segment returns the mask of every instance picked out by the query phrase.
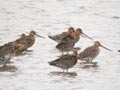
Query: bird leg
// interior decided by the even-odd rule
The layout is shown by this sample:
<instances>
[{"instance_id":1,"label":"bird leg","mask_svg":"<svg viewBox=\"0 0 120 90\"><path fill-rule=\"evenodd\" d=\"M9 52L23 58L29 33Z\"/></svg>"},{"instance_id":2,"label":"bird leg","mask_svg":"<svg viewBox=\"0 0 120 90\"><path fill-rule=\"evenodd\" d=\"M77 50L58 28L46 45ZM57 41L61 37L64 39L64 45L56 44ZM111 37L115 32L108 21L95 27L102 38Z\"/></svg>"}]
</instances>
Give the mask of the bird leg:
<instances>
[{"instance_id":1,"label":"bird leg","mask_svg":"<svg viewBox=\"0 0 120 90\"><path fill-rule=\"evenodd\" d=\"M90 63L90 59L86 59L86 63Z\"/></svg>"},{"instance_id":2,"label":"bird leg","mask_svg":"<svg viewBox=\"0 0 120 90\"><path fill-rule=\"evenodd\" d=\"M66 73L68 73L68 69L66 69Z\"/></svg>"},{"instance_id":3,"label":"bird leg","mask_svg":"<svg viewBox=\"0 0 120 90\"><path fill-rule=\"evenodd\" d=\"M92 59L88 61L90 62L91 63L92 63Z\"/></svg>"},{"instance_id":4,"label":"bird leg","mask_svg":"<svg viewBox=\"0 0 120 90\"><path fill-rule=\"evenodd\" d=\"M6 61L3 62L3 67L6 67Z\"/></svg>"},{"instance_id":5,"label":"bird leg","mask_svg":"<svg viewBox=\"0 0 120 90\"><path fill-rule=\"evenodd\" d=\"M67 56L69 53L69 49L67 52Z\"/></svg>"},{"instance_id":6,"label":"bird leg","mask_svg":"<svg viewBox=\"0 0 120 90\"><path fill-rule=\"evenodd\" d=\"M62 57L64 55L64 51L62 51Z\"/></svg>"},{"instance_id":7,"label":"bird leg","mask_svg":"<svg viewBox=\"0 0 120 90\"><path fill-rule=\"evenodd\" d=\"M62 51L62 55L63 57L63 53Z\"/></svg>"}]
</instances>

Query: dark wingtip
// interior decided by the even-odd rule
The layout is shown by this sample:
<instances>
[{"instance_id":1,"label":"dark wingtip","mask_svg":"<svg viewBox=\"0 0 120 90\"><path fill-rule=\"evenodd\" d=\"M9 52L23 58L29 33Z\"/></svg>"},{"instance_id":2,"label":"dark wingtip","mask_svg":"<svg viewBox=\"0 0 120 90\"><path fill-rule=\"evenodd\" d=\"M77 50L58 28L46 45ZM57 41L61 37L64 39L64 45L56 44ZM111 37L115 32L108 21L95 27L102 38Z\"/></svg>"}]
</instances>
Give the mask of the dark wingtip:
<instances>
[{"instance_id":1,"label":"dark wingtip","mask_svg":"<svg viewBox=\"0 0 120 90\"><path fill-rule=\"evenodd\" d=\"M58 43L60 44L56 45L57 50L58 49L62 47L62 45L61 47L62 43Z\"/></svg>"},{"instance_id":2,"label":"dark wingtip","mask_svg":"<svg viewBox=\"0 0 120 90\"><path fill-rule=\"evenodd\" d=\"M51 39L53 39L52 36L47 36Z\"/></svg>"},{"instance_id":3,"label":"dark wingtip","mask_svg":"<svg viewBox=\"0 0 120 90\"><path fill-rule=\"evenodd\" d=\"M51 64L51 62L47 62L50 64Z\"/></svg>"},{"instance_id":4,"label":"dark wingtip","mask_svg":"<svg viewBox=\"0 0 120 90\"><path fill-rule=\"evenodd\" d=\"M56 45L56 47L57 49L59 45Z\"/></svg>"},{"instance_id":5,"label":"dark wingtip","mask_svg":"<svg viewBox=\"0 0 120 90\"><path fill-rule=\"evenodd\" d=\"M55 65L55 63L53 62L48 62L50 66L51 65Z\"/></svg>"},{"instance_id":6,"label":"dark wingtip","mask_svg":"<svg viewBox=\"0 0 120 90\"><path fill-rule=\"evenodd\" d=\"M52 36L47 36L50 38Z\"/></svg>"}]
</instances>

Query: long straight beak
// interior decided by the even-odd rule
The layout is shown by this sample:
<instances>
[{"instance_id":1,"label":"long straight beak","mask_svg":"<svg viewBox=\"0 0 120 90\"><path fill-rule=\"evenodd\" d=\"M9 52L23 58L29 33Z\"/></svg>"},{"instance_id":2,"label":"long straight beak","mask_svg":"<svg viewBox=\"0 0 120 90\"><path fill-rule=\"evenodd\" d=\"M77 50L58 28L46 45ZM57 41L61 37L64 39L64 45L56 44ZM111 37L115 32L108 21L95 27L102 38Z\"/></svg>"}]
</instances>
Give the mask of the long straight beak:
<instances>
[{"instance_id":1,"label":"long straight beak","mask_svg":"<svg viewBox=\"0 0 120 90\"><path fill-rule=\"evenodd\" d=\"M46 38L38 34L35 35L41 38Z\"/></svg>"},{"instance_id":2,"label":"long straight beak","mask_svg":"<svg viewBox=\"0 0 120 90\"><path fill-rule=\"evenodd\" d=\"M88 39L94 40L92 38L87 35L83 33L82 32L82 36L85 37L90 38Z\"/></svg>"},{"instance_id":3,"label":"long straight beak","mask_svg":"<svg viewBox=\"0 0 120 90\"><path fill-rule=\"evenodd\" d=\"M87 38L82 34L80 35L85 38Z\"/></svg>"},{"instance_id":4,"label":"long straight beak","mask_svg":"<svg viewBox=\"0 0 120 90\"><path fill-rule=\"evenodd\" d=\"M113 51L110 49L106 48L106 47L101 45L101 47L102 47L107 50L109 51Z\"/></svg>"}]
</instances>

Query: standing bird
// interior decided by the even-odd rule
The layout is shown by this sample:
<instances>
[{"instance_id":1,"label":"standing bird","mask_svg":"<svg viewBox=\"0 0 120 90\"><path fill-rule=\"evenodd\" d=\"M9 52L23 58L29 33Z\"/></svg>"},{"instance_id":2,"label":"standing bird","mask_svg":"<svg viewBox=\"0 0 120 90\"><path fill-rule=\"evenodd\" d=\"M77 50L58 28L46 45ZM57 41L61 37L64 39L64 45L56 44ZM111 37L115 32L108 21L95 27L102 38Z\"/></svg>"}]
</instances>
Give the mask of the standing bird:
<instances>
[{"instance_id":1,"label":"standing bird","mask_svg":"<svg viewBox=\"0 0 120 90\"><path fill-rule=\"evenodd\" d=\"M22 52L26 50L32 46L33 46L33 45L35 42L35 35L42 38L45 38L39 35L34 31L31 31L27 37L25 34L22 34L20 38L13 42L11 43L13 43L15 47L16 53Z\"/></svg>"},{"instance_id":2,"label":"standing bird","mask_svg":"<svg viewBox=\"0 0 120 90\"><path fill-rule=\"evenodd\" d=\"M13 57L15 56L15 51L14 47L12 43L7 43L9 44L6 44L0 47L0 63L4 65L2 66L6 66L7 62Z\"/></svg>"},{"instance_id":3,"label":"standing bird","mask_svg":"<svg viewBox=\"0 0 120 90\"><path fill-rule=\"evenodd\" d=\"M72 55L68 54L70 55L66 55L62 56L59 58L53 61L49 62L50 65L58 67L63 69L63 72L65 72L65 69L67 73L68 71L68 69L73 67L77 62L78 58L78 54L77 51L74 51Z\"/></svg>"},{"instance_id":4,"label":"standing bird","mask_svg":"<svg viewBox=\"0 0 120 90\"><path fill-rule=\"evenodd\" d=\"M26 35L25 44L26 48L25 46L26 49L31 47L31 45L32 47L35 42L35 35L41 38L46 38L42 36L41 36L34 31L31 31L27 37Z\"/></svg>"},{"instance_id":5,"label":"standing bird","mask_svg":"<svg viewBox=\"0 0 120 90\"><path fill-rule=\"evenodd\" d=\"M73 27L70 27L67 32L63 32L60 34L52 36L48 36L49 38L57 42L58 43L60 43L62 39L66 37L66 36L71 34L76 31L74 29Z\"/></svg>"},{"instance_id":6,"label":"standing bird","mask_svg":"<svg viewBox=\"0 0 120 90\"><path fill-rule=\"evenodd\" d=\"M58 50L62 51L62 56L64 51L70 52L68 51L70 51L74 48L75 44L76 43L77 43L80 37L81 36L86 37L92 40L94 40L92 38L83 33L81 29L79 27L77 30L64 38L62 40L56 47Z\"/></svg>"},{"instance_id":7,"label":"standing bird","mask_svg":"<svg viewBox=\"0 0 120 90\"><path fill-rule=\"evenodd\" d=\"M99 41L95 41L94 43L95 44L87 48L79 54L79 55L78 59L88 62L92 62L92 60L96 58L98 55L100 51L99 47L102 47L106 49L106 50L113 51L107 48L102 45L101 44Z\"/></svg>"}]
</instances>

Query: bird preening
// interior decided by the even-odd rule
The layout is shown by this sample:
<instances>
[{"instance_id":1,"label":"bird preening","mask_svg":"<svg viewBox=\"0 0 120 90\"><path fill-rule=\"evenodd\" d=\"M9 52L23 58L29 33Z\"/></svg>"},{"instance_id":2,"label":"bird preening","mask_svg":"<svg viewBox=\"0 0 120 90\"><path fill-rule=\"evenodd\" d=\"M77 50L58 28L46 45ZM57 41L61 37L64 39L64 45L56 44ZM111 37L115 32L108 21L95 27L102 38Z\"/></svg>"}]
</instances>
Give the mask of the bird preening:
<instances>
[{"instance_id":1,"label":"bird preening","mask_svg":"<svg viewBox=\"0 0 120 90\"><path fill-rule=\"evenodd\" d=\"M100 47L101 47L109 51L113 51L110 49L109 49L101 44L99 41L94 41L94 44L88 47L79 53L78 52L79 48L78 50L75 50L75 44L79 41L81 37L86 38L87 38L93 41L93 38L85 34L81 28L77 28L76 31L73 27L69 27L67 31L56 35L50 36L48 36L49 38L50 39L58 43L57 44L55 47L57 49L63 54L58 58L52 61L48 62L49 64L49 65L57 67L63 69L63 72L68 72L68 69L72 68L73 66L77 64L77 62L82 61L86 62L90 62L92 63L93 61L98 55L100 51ZM25 51L34 45L35 41L36 41L36 37L35 36L45 39L43 38L46 38L40 35L34 31L32 29L27 36L25 33L21 34L21 36L17 39L13 41L7 43L1 46L0 47L0 64L1 64L5 67L8 62L9 61L19 53L21 53ZM64 54L64 52L67 52L67 54ZM72 54L68 53L71 52L72 52ZM120 52L120 50L117 51Z\"/></svg>"}]
</instances>

